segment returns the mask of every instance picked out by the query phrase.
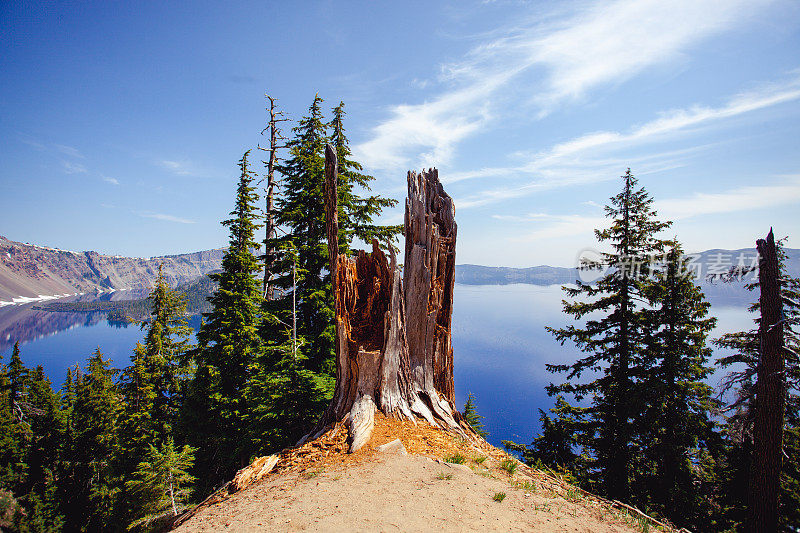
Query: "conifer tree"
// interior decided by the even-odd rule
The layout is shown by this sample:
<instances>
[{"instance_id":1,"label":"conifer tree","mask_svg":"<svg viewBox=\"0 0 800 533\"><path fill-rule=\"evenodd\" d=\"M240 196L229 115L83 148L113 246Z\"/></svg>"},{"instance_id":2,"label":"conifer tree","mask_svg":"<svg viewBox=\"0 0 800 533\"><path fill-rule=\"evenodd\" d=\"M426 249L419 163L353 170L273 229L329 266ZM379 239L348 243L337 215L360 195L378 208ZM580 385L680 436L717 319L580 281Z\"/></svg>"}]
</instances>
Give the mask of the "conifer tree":
<instances>
[{"instance_id":1,"label":"conifer tree","mask_svg":"<svg viewBox=\"0 0 800 533\"><path fill-rule=\"evenodd\" d=\"M338 164L338 185L339 247L340 253L348 253L354 239L358 239L368 245L375 237L383 248L403 231L403 225L395 225L383 226L374 224L373 219L381 214L383 209L395 206L398 202L394 199L373 195L362 197L356 193L356 187L370 192L370 182L374 180L374 176L363 174L363 165L353 160L344 125L344 103L340 102L332 111L334 116L328 126L331 131L331 143L336 151Z\"/></svg>"},{"instance_id":2,"label":"conifer tree","mask_svg":"<svg viewBox=\"0 0 800 533\"><path fill-rule=\"evenodd\" d=\"M483 423L481 421L484 417L478 414L473 394L470 392L464 406L462 415L467 422L478 435L485 438L489 434L484 429Z\"/></svg>"},{"instance_id":3,"label":"conifer tree","mask_svg":"<svg viewBox=\"0 0 800 533\"><path fill-rule=\"evenodd\" d=\"M248 168L248 150L239 162L240 174L232 218L221 223L230 230L229 248L223 259L222 272L210 275L218 284L218 290L209 298L214 310L204 315L205 320L198 334L198 347L194 352L198 367L184 410L187 427L196 429L192 435L193 444L199 449L198 466L203 482L213 484L225 479L249 459L250 452L245 443L242 421L247 415L247 407L243 393L251 372L251 367L261 348L260 330L262 294L255 275L261 270L254 252L259 248L255 238L258 196L253 185L254 175Z\"/></svg>"},{"instance_id":4,"label":"conifer tree","mask_svg":"<svg viewBox=\"0 0 800 533\"><path fill-rule=\"evenodd\" d=\"M362 166L351 159L351 154L343 123L344 107L342 103L334 109L334 118L329 124L325 124L321 107L323 100L316 94L307 114L293 130L294 136L287 144L289 152L287 160L278 169L283 176L283 195L280 199L278 221L290 231L282 240L286 249L286 241L291 241L297 252L297 292L299 336L308 346L306 352L310 371L334 375L333 349L335 333L333 323L333 300L327 268L328 258L325 224L324 191L324 148L328 140L328 129L333 128L331 141L339 158L338 204L339 208L339 250L344 252L350 249L354 238L369 239L377 236L383 242L400 231L400 226L377 227L372 221L384 208L396 204L393 200L374 195L366 197L359 196L356 188L368 189L373 177L362 173ZM278 282L287 295L282 304L284 310L288 308L291 282L290 264L284 264L284 275Z\"/></svg>"},{"instance_id":5,"label":"conifer tree","mask_svg":"<svg viewBox=\"0 0 800 533\"><path fill-rule=\"evenodd\" d=\"M642 451L636 482L638 492L637 503L667 517L676 525L707 530L709 513L708 502L700 491L702 471L700 457L711 442L716 440L711 413L718 405L712 398L713 389L705 381L712 370L708 362L712 352L705 343L717 320L708 316L710 305L693 279L679 244L673 244L665 255L663 267L655 269L653 277L643 290L650 307L642 311L647 330L645 341L649 369L642 380L644 409L642 417L637 420L638 446Z\"/></svg>"},{"instance_id":6,"label":"conifer tree","mask_svg":"<svg viewBox=\"0 0 800 533\"><path fill-rule=\"evenodd\" d=\"M151 319L141 325L147 329L145 341L145 364L153 382L154 402L153 418L157 424L159 443L163 441L172 433L182 400L183 389L190 372L188 353L192 347L188 339L192 332L186 316L186 300L184 295L170 288L163 275L163 265L160 264L155 286L148 298L151 306Z\"/></svg>"},{"instance_id":7,"label":"conifer tree","mask_svg":"<svg viewBox=\"0 0 800 533\"><path fill-rule=\"evenodd\" d=\"M72 418L74 436L71 443L70 460L72 464L71 487L67 487L64 508L70 510L66 515L66 529L73 530L100 531L112 524L114 501L118 487L113 467L115 457L118 452L118 416L121 410L121 400L114 379L117 371L110 368L110 361L104 358L99 347L88 361L85 374L77 382Z\"/></svg>"},{"instance_id":8,"label":"conifer tree","mask_svg":"<svg viewBox=\"0 0 800 533\"><path fill-rule=\"evenodd\" d=\"M572 298L584 296L587 301L564 302L564 312L579 320L592 313L602 316L585 320L582 326L570 325L564 328L547 328L561 342L572 341L587 355L572 364L546 365L551 372L566 373L567 383L548 386L548 394L565 393L573 394L578 400L590 396L593 402L575 428L580 442L589 452L591 477L600 481L600 490L607 496L623 501L629 500L634 451L631 447L635 437L634 421L643 393L637 377L647 374L641 306L644 286L649 275L650 256L663 251L664 243L657 236L659 232L669 226L670 222L659 222L652 207L653 200L628 169L623 178L623 190L611 199L611 205L605 206L606 216L613 220L609 229L594 231L598 241L610 243L613 252L603 254L601 261L584 264L588 268L607 268L606 274L593 285L578 282L576 287L564 286L563 290ZM601 370L600 376L587 383L576 382L585 371Z\"/></svg>"},{"instance_id":9,"label":"conifer tree","mask_svg":"<svg viewBox=\"0 0 800 533\"><path fill-rule=\"evenodd\" d=\"M147 456L138 464L133 476L124 483L128 493L135 494L148 504L139 510L141 515L128 527L132 528L143 525L157 524L166 517L175 517L186 508L186 504L191 494L191 486L195 478L189 474L194 462L194 449L187 445L180 449L176 447L172 438L168 437L158 448L150 444Z\"/></svg>"}]
</instances>

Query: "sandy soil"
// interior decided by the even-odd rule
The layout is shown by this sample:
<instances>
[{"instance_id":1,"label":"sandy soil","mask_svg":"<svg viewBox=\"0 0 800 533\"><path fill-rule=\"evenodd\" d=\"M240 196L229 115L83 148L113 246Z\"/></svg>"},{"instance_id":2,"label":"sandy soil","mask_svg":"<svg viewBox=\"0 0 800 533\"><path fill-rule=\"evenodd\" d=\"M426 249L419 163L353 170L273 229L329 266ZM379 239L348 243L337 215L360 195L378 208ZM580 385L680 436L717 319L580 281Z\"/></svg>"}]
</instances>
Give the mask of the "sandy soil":
<instances>
[{"instance_id":1,"label":"sandy soil","mask_svg":"<svg viewBox=\"0 0 800 533\"><path fill-rule=\"evenodd\" d=\"M470 465L450 465L422 455L371 454L368 460L345 465L328 464L315 471L282 473L233 495L227 500L202 510L176 530L180 532L243 531L436 531L452 532L473 531L551 531L618 532L637 531L618 513L588 498L575 494L563 496L540 487L533 489L514 488L508 474L499 475L470 460ZM493 496L501 491L507 494L502 502L493 501Z\"/></svg>"}]
</instances>

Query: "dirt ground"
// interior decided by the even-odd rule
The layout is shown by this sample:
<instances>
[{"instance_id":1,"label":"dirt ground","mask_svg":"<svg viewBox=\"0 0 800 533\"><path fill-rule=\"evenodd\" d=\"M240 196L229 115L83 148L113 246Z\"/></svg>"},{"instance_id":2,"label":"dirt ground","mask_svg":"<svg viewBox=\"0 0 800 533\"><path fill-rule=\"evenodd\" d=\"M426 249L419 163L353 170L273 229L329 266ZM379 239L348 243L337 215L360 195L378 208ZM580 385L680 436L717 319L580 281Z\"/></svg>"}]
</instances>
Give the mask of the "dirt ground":
<instances>
[{"instance_id":1,"label":"dirt ground","mask_svg":"<svg viewBox=\"0 0 800 533\"><path fill-rule=\"evenodd\" d=\"M215 505L205 508L179 527L177 532L248 531L345 531L351 532L396 531L545 531L624 532L643 530L631 518L577 493L560 494L535 483L521 484L529 479L496 472L481 463L468 458L463 465L453 465L420 455L400 455L396 453L371 453L360 461L346 464L327 463L313 470L283 472L252 486ZM506 493L501 502L493 501L496 493Z\"/></svg>"}]
</instances>

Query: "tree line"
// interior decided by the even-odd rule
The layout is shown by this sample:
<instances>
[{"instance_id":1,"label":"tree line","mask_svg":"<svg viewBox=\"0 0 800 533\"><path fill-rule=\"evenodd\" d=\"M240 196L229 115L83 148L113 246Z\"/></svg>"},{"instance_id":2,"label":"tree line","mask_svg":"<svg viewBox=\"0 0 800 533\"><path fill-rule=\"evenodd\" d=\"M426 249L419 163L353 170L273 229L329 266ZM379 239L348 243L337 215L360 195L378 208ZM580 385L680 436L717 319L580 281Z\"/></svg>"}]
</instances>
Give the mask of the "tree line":
<instances>
[{"instance_id":1,"label":"tree line","mask_svg":"<svg viewBox=\"0 0 800 533\"><path fill-rule=\"evenodd\" d=\"M129 367L117 371L98 348L83 367L70 368L61 390L54 391L41 366L33 370L25 369L17 343L8 364L0 367L0 527L18 531L159 531L193 501L199 501L233 477L236 471L256 458L293 445L312 427L332 396L335 379L333 301L327 265L324 195L324 147L330 142L339 160L338 202L339 250L349 251L355 240L379 239L387 247L403 227L375 225L374 220L397 201L370 193L372 178L352 156L344 125L344 103L335 106L326 122L318 94L287 140L279 129L284 119L271 97L266 132L269 141L261 177L252 168L250 149L241 157L233 210L223 224L230 232L221 272L209 276L216 285L194 343L187 321L186 296L170 288L160 274L148 299L150 317L142 324L144 339L134 348Z\"/></svg>"},{"instance_id":2,"label":"tree line","mask_svg":"<svg viewBox=\"0 0 800 533\"><path fill-rule=\"evenodd\" d=\"M776 523L769 525L763 517L753 518L752 510L767 488L753 478L753 464L766 450L753 447L758 398L758 371L762 358L761 342L766 326L756 317L754 330L726 334L712 341L709 337L716 322L677 239L661 238L672 222L659 220L652 198L628 169L621 190L604 209L611 226L594 232L599 242L608 244L611 251L594 260L585 260L580 268L605 274L595 282L564 286L564 310L575 322L563 328L547 328L561 344L572 342L585 354L572 364L546 365L549 372L565 376L565 381L547 386L547 393L555 397L555 406L547 413L540 409L541 432L528 447L506 441L506 447L520 452L526 463L551 470L600 495L634 505L651 515L666 518L676 525L700 531L768 531L800 527L800 361L797 329L800 316L800 280L787 276L781 242L777 247L782 312L784 373L779 378L786 407L783 419L783 450L772 457L779 463L779 507L772 510ZM716 364L730 370L717 392L705 380L713 371L712 344L728 351ZM756 280L746 287L752 291L761 288ZM757 301L749 310L758 313L762 307Z\"/></svg>"}]
</instances>

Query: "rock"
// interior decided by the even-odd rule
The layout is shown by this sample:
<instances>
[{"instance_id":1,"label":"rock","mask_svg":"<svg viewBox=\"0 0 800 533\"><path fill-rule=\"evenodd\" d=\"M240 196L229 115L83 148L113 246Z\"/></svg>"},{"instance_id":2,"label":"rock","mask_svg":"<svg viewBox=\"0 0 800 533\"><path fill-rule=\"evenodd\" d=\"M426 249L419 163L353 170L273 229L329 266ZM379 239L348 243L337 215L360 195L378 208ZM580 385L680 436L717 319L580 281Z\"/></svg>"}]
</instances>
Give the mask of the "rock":
<instances>
[{"instance_id":1,"label":"rock","mask_svg":"<svg viewBox=\"0 0 800 533\"><path fill-rule=\"evenodd\" d=\"M405 456L408 454L400 439L395 439L395 440L385 444L381 445L376 448L378 452L385 453L393 453Z\"/></svg>"}]
</instances>

